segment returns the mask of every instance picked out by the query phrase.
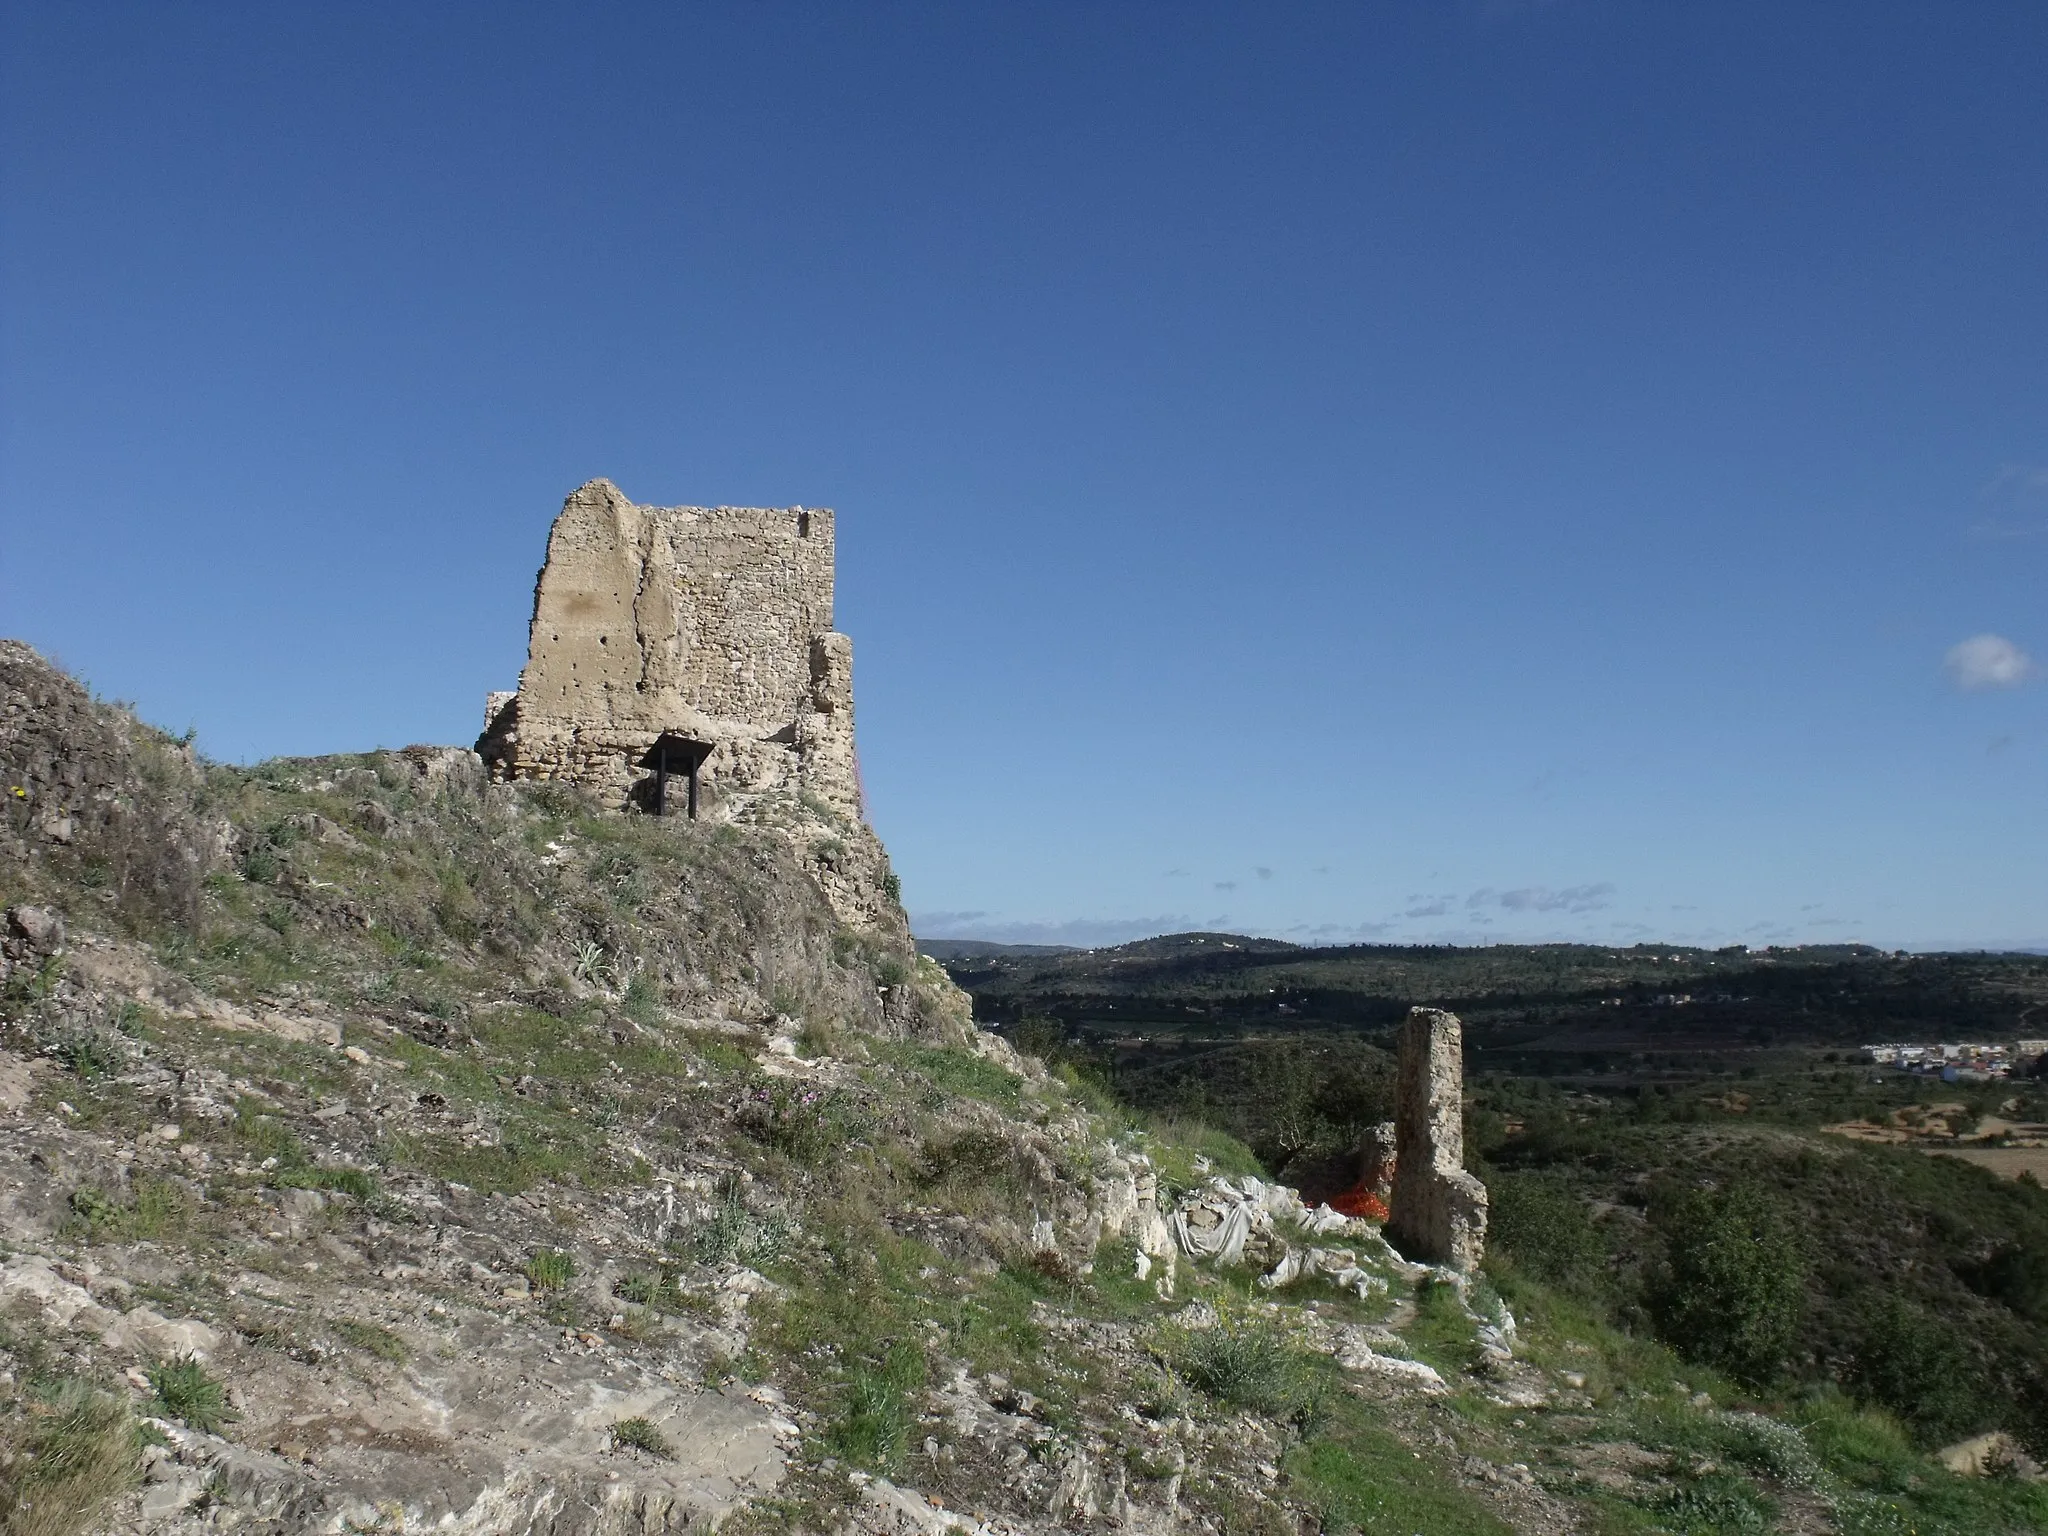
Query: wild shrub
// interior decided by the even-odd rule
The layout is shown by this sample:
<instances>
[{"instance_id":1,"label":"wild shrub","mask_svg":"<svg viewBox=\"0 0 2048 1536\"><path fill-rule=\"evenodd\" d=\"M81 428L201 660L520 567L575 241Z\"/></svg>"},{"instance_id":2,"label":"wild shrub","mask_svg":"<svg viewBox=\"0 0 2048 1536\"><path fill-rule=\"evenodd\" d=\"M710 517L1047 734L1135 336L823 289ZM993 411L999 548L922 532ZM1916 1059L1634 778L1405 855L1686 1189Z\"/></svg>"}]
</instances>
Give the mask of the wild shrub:
<instances>
[{"instance_id":1,"label":"wild shrub","mask_svg":"<svg viewBox=\"0 0 2048 1536\"><path fill-rule=\"evenodd\" d=\"M202 1363L192 1356L185 1355L153 1364L146 1372L155 1396L155 1405L164 1416L180 1419L194 1430L209 1434L218 1433L223 1426L240 1416L227 1405L224 1387L207 1373Z\"/></svg>"},{"instance_id":2,"label":"wild shrub","mask_svg":"<svg viewBox=\"0 0 2048 1536\"><path fill-rule=\"evenodd\" d=\"M481 904L460 871L450 868L442 871L432 909L436 922L449 937L462 944L474 943L481 933Z\"/></svg>"},{"instance_id":3,"label":"wild shrub","mask_svg":"<svg viewBox=\"0 0 2048 1536\"><path fill-rule=\"evenodd\" d=\"M711 1216L689 1232L686 1247L697 1262L712 1265L735 1263L756 1268L772 1260L782 1249L788 1237L788 1223L777 1215L756 1213L748 1207L741 1187L735 1179L723 1182Z\"/></svg>"},{"instance_id":4,"label":"wild shrub","mask_svg":"<svg viewBox=\"0 0 2048 1536\"><path fill-rule=\"evenodd\" d=\"M411 1356L410 1348L399 1335L382 1326L347 1317L335 1319L334 1331L346 1344L389 1362L402 1365Z\"/></svg>"},{"instance_id":5,"label":"wild shrub","mask_svg":"<svg viewBox=\"0 0 2048 1536\"><path fill-rule=\"evenodd\" d=\"M899 1468L907 1451L914 1414L914 1395L924 1387L929 1369L923 1352L907 1341L890 1344L880 1357L855 1366L846 1385L846 1402L839 1417L827 1431L826 1440L837 1456L886 1472Z\"/></svg>"},{"instance_id":6,"label":"wild shrub","mask_svg":"<svg viewBox=\"0 0 2048 1536\"><path fill-rule=\"evenodd\" d=\"M1157 1421L1186 1417L1193 1412L1194 1398L1187 1385L1167 1361L1154 1361L1141 1367L1135 1381L1132 1402L1142 1415Z\"/></svg>"},{"instance_id":7,"label":"wild shrub","mask_svg":"<svg viewBox=\"0 0 2048 1536\"><path fill-rule=\"evenodd\" d=\"M1688 1478L1650 1501L1650 1507L1676 1532L1706 1536L1746 1536L1750 1533L1764 1533L1774 1529L1777 1505L1748 1480L1724 1471Z\"/></svg>"},{"instance_id":8,"label":"wild shrub","mask_svg":"<svg viewBox=\"0 0 2048 1536\"><path fill-rule=\"evenodd\" d=\"M572 966L572 974L576 980L592 986L604 986L612 976L613 962L603 946L594 941L586 940L576 944Z\"/></svg>"},{"instance_id":9,"label":"wild shrub","mask_svg":"<svg viewBox=\"0 0 2048 1536\"><path fill-rule=\"evenodd\" d=\"M53 995L66 970L62 955L50 955L32 967L25 963L13 967L0 994L0 1017L21 1018L34 1016Z\"/></svg>"},{"instance_id":10,"label":"wild shrub","mask_svg":"<svg viewBox=\"0 0 2048 1536\"><path fill-rule=\"evenodd\" d=\"M1017 1150L1010 1137L996 1130L970 1129L945 1138L928 1141L919 1153L918 1170L920 1181L929 1185L979 1186L1017 1182L1019 1162Z\"/></svg>"},{"instance_id":11,"label":"wild shrub","mask_svg":"<svg viewBox=\"0 0 2048 1536\"><path fill-rule=\"evenodd\" d=\"M2009 1241L2000 1244L1985 1258L1953 1265L1958 1276L1976 1293L1998 1302L2032 1322L2048 1324L2048 1254L2024 1244Z\"/></svg>"},{"instance_id":12,"label":"wild shrub","mask_svg":"<svg viewBox=\"0 0 2048 1536\"><path fill-rule=\"evenodd\" d=\"M751 1137L805 1166L818 1166L841 1151L866 1128L867 1115L858 1099L842 1090L776 1082L757 1086L742 1107L738 1122Z\"/></svg>"},{"instance_id":13,"label":"wild shrub","mask_svg":"<svg viewBox=\"0 0 2048 1536\"><path fill-rule=\"evenodd\" d=\"M1226 1405L1285 1417L1301 1398L1306 1385L1305 1358L1276 1319L1258 1315L1246 1315L1221 1307L1216 1323L1208 1328L1176 1330L1167 1343L1165 1363L1184 1381Z\"/></svg>"},{"instance_id":14,"label":"wild shrub","mask_svg":"<svg viewBox=\"0 0 2048 1536\"><path fill-rule=\"evenodd\" d=\"M877 1042L873 1048L876 1054L898 1066L919 1073L941 1091L976 1098L1014 1110L1020 1103L1023 1082L1016 1074L981 1056L960 1048L925 1046L910 1042Z\"/></svg>"},{"instance_id":15,"label":"wild shrub","mask_svg":"<svg viewBox=\"0 0 2048 1536\"><path fill-rule=\"evenodd\" d=\"M661 1023L665 1012L660 986L643 970L636 970L629 980L621 999L621 1009L628 1018L645 1028L652 1028Z\"/></svg>"},{"instance_id":16,"label":"wild shrub","mask_svg":"<svg viewBox=\"0 0 2048 1536\"><path fill-rule=\"evenodd\" d=\"M77 1027L58 1033L44 1045L43 1051L80 1079L92 1080L117 1074L126 1064L126 1057L119 1045L90 1027Z\"/></svg>"},{"instance_id":17,"label":"wild shrub","mask_svg":"<svg viewBox=\"0 0 2048 1536\"><path fill-rule=\"evenodd\" d=\"M1598 1280L1607 1255L1607 1247L1585 1204L1563 1178L1539 1173L1507 1172L1487 1179L1489 1199L1488 1251L1506 1255L1514 1265L1549 1285L1584 1291Z\"/></svg>"},{"instance_id":18,"label":"wild shrub","mask_svg":"<svg viewBox=\"0 0 2048 1536\"><path fill-rule=\"evenodd\" d=\"M1651 1287L1651 1308L1661 1336L1682 1353L1752 1384L1766 1384L1784 1372L1799 1336L1805 1308L1807 1260L1781 1204L1759 1185L1739 1183L1722 1192L1690 1190L1664 1202L1656 1217L1667 1246L1666 1266Z\"/></svg>"},{"instance_id":19,"label":"wild shrub","mask_svg":"<svg viewBox=\"0 0 2048 1536\"><path fill-rule=\"evenodd\" d=\"M1865 1296L1849 1380L1863 1397L1895 1412L1929 1442L1941 1442L1986 1426L1981 1418L1988 1407L1984 1368L1959 1324L1895 1294L1873 1292Z\"/></svg>"},{"instance_id":20,"label":"wild shrub","mask_svg":"<svg viewBox=\"0 0 2048 1536\"><path fill-rule=\"evenodd\" d=\"M1023 1016L1005 1030L1005 1034L1016 1049L1052 1065L1058 1060L1067 1040L1066 1026L1060 1019L1045 1014L1031 1013Z\"/></svg>"},{"instance_id":21,"label":"wild shrub","mask_svg":"<svg viewBox=\"0 0 2048 1536\"><path fill-rule=\"evenodd\" d=\"M122 1203L95 1186L82 1186L69 1199L75 1227L87 1241L162 1241L183 1233L191 1215L185 1193L168 1181L147 1177L135 1179L128 1202Z\"/></svg>"},{"instance_id":22,"label":"wild shrub","mask_svg":"<svg viewBox=\"0 0 2048 1536\"><path fill-rule=\"evenodd\" d=\"M670 1299L673 1279L665 1273L637 1271L622 1276L614 1283L613 1294L619 1298L640 1307L651 1308L659 1307Z\"/></svg>"}]
</instances>

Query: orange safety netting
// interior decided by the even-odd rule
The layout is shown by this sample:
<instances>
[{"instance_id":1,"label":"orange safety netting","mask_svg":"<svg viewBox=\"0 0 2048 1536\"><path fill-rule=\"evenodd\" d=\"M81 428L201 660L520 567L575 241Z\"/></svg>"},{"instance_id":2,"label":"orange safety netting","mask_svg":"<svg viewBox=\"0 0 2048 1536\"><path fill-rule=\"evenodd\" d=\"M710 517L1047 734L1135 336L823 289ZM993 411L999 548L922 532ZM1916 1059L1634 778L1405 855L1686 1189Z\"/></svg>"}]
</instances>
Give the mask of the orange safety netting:
<instances>
[{"instance_id":1,"label":"orange safety netting","mask_svg":"<svg viewBox=\"0 0 2048 1536\"><path fill-rule=\"evenodd\" d=\"M1389 1218L1389 1211L1385 1202L1377 1193L1363 1185L1357 1185L1328 1201L1331 1208L1345 1216L1383 1222Z\"/></svg>"}]
</instances>

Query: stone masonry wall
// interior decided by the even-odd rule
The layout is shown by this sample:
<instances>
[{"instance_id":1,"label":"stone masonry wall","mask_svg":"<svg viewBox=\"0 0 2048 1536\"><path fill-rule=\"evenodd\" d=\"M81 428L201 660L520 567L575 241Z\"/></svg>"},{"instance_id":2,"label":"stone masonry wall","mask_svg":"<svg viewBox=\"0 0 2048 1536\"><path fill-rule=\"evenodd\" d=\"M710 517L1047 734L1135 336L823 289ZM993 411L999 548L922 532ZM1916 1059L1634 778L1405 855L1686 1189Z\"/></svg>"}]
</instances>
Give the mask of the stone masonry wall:
<instances>
[{"instance_id":1,"label":"stone masonry wall","mask_svg":"<svg viewBox=\"0 0 2048 1536\"><path fill-rule=\"evenodd\" d=\"M700 804L784 789L809 789L847 815L859 812L853 758L850 640L832 632L834 515L826 509L638 506L608 480L598 479L572 493L552 529L546 563L538 577L528 659L517 695L508 703L493 694L481 751L499 778L546 778L572 781L623 807L650 775L640 760L664 732L708 745L712 752L700 771Z\"/></svg>"},{"instance_id":2,"label":"stone masonry wall","mask_svg":"<svg viewBox=\"0 0 2048 1536\"><path fill-rule=\"evenodd\" d=\"M1462 1106L1462 1025L1457 1016L1440 1009L1412 1008L1400 1032L1397 1077L1393 1194L1387 1236L1409 1258L1469 1273L1477 1269L1483 1253L1489 1199L1482 1181L1464 1169Z\"/></svg>"}]
</instances>

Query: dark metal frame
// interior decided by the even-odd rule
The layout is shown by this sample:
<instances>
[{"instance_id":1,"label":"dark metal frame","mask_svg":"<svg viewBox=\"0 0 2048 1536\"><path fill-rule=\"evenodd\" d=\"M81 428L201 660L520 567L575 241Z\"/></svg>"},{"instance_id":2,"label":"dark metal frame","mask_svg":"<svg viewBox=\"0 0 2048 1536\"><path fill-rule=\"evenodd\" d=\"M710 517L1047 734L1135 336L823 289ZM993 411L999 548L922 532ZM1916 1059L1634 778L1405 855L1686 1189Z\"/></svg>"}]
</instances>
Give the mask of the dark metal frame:
<instances>
[{"instance_id":1,"label":"dark metal frame","mask_svg":"<svg viewBox=\"0 0 2048 1536\"><path fill-rule=\"evenodd\" d=\"M668 789L670 776L678 772L686 776L686 816L693 821L698 817L700 798L700 771L711 750L710 745L663 732L642 762L655 770L652 812L658 817L669 814Z\"/></svg>"}]
</instances>

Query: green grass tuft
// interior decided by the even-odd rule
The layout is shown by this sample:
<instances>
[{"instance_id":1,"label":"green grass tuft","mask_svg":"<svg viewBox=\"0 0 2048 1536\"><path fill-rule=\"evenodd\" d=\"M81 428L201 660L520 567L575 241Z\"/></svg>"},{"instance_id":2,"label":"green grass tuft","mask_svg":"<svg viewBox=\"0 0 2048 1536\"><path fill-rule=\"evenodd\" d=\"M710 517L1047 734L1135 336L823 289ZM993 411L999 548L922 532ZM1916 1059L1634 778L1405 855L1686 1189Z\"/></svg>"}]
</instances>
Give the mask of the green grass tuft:
<instances>
[{"instance_id":1,"label":"green grass tuft","mask_svg":"<svg viewBox=\"0 0 2048 1536\"><path fill-rule=\"evenodd\" d=\"M611 1429L613 1449L635 1449L663 1460L673 1460L673 1450L653 1422L643 1417L633 1417L616 1422Z\"/></svg>"},{"instance_id":2,"label":"green grass tuft","mask_svg":"<svg viewBox=\"0 0 2048 1536\"><path fill-rule=\"evenodd\" d=\"M148 1368L148 1378L155 1393L155 1406L163 1416L180 1419L195 1431L212 1434L240 1416L227 1406L224 1387L207 1373L203 1365L194 1356L186 1355L156 1363Z\"/></svg>"},{"instance_id":3,"label":"green grass tuft","mask_svg":"<svg viewBox=\"0 0 2048 1536\"><path fill-rule=\"evenodd\" d=\"M547 1292L561 1291L567 1287L576 1273L576 1267L570 1254L560 1248L536 1251L529 1259L525 1267L526 1276L536 1291Z\"/></svg>"},{"instance_id":4,"label":"green grass tuft","mask_svg":"<svg viewBox=\"0 0 2048 1536\"><path fill-rule=\"evenodd\" d=\"M402 1364L410 1357L411 1349L401 1337L387 1328L348 1317L337 1318L333 1326L335 1334L350 1345L394 1364Z\"/></svg>"},{"instance_id":5,"label":"green grass tuft","mask_svg":"<svg viewBox=\"0 0 2048 1536\"><path fill-rule=\"evenodd\" d=\"M134 1423L124 1401L81 1380L38 1383L10 1414L0 1416L0 1536L77 1536L107 1501L133 1486L139 1473L138 1442Z\"/></svg>"}]
</instances>

